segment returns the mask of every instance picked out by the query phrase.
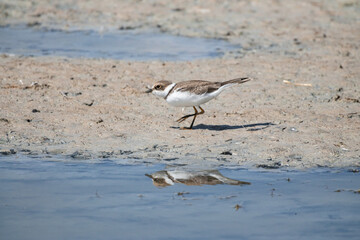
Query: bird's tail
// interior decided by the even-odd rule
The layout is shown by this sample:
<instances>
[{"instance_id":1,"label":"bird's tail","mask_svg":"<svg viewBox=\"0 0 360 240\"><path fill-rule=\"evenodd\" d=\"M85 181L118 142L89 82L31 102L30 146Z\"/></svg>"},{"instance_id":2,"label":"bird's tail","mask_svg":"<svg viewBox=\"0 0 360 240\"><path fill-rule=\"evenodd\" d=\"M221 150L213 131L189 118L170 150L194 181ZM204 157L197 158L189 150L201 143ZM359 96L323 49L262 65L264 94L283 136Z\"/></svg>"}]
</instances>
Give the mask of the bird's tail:
<instances>
[{"instance_id":1,"label":"bird's tail","mask_svg":"<svg viewBox=\"0 0 360 240\"><path fill-rule=\"evenodd\" d=\"M230 84L237 84L235 83L239 84L247 82L251 80L250 78L246 77L242 78L238 78L222 82L221 81L221 86L224 86Z\"/></svg>"}]
</instances>

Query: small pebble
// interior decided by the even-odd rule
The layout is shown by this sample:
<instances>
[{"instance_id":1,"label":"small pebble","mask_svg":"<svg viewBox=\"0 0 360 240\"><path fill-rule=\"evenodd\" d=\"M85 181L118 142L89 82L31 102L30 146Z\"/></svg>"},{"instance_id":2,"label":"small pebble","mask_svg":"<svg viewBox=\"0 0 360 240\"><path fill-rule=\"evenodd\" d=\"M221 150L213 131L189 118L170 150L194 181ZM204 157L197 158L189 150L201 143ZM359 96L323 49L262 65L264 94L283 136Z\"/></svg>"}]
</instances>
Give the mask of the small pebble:
<instances>
[{"instance_id":1,"label":"small pebble","mask_svg":"<svg viewBox=\"0 0 360 240\"><path fill-rule=\"evenodd\" d=\"M292 127L291 126L290 131L297 132L299 131L294 127Z\"/></svg>"}]
</instances>

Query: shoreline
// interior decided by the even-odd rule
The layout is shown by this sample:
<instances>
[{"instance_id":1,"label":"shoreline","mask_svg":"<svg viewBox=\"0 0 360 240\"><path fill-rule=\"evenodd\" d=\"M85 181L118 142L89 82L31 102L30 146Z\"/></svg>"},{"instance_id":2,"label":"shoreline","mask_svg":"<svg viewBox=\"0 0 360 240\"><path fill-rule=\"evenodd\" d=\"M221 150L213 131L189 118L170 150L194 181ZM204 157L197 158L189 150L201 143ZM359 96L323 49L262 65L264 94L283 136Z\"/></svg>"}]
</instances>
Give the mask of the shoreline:
<instances>
[{"instance_id":1,"label":"shoreline","mask_svg":"<svg viewBox=\"0 0 360 240\"><path fill-rule=\"evenodd\" d=\"M28 149L40 153L71 155L75 153L80 158L108 155L130 158L157 159L173 159L172 163L181 162L190 164L205 160L219 164L265 164L303 168L318 166L338 167L345 166L359 166L357 135L355 129L359 127L359 114L355 112L359 104L351 101L355 89L344 86L346 82L340 85L345 89L339 93L336 78L330 93L327 89L329 81L325 82L321 79L303 81L317 87L298 86L281 81L282 77L269 80L259 78L267 71L277 72L274 63L270 65L268 59L263 60L263 71L249 76L239 68L238 60L217 59L186 62L136 62L108 60L29 58L10 57L0 59L5 69L4 73L7 77L0 88L4 97L1 105L2 127L1 148L13 148L17 151ZM170 107L163 99L144 93L147 85L151 85L154 81L166 78L179 80L191 74L193 79L198 79L202 76L209 80L215 81L222 78L222 71L214 72L215 66L223 66L219 69L238 69L238 74L226 76L226 80L239 76L248 76L255 79L241 86L231 88L214 100L202 106L207 113L198 118L193 131L180 130L175 120L184 114L180 108ZM252 66L260 59L256 55L242 60L241 66ZM296 99L304 99L307 104L303 104ZM183 69L181 76L176 69ZM344 74L342 70L337 74ZM37 85L31 86L34 81Z\"/></svg>"}]
</instances>

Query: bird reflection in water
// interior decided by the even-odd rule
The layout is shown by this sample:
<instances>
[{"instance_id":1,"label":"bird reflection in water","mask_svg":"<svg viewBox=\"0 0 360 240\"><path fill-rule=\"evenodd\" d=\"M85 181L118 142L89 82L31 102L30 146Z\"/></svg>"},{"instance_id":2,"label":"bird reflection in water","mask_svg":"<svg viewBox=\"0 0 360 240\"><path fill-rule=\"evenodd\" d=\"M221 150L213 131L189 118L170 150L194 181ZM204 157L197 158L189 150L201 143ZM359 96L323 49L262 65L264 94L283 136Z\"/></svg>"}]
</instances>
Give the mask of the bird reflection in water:
<instances>
[{"instance_id":1,"label":"bird reflection in water","mask_svg":"<svg viewBox=\"0 0 360 240\"><path fill-rule=\"evenodd\" d=\"M250 185L250 182L241 181L228 178L224 176L217 170L188 171L182 170L171 170L167 171L163 170L150 174L144 174L153 180L153 184L158 187L165 187L173 185L176 183L181 183L189 186L212 185L222 184L235 185Z\"/></svg>"}]
</instances>

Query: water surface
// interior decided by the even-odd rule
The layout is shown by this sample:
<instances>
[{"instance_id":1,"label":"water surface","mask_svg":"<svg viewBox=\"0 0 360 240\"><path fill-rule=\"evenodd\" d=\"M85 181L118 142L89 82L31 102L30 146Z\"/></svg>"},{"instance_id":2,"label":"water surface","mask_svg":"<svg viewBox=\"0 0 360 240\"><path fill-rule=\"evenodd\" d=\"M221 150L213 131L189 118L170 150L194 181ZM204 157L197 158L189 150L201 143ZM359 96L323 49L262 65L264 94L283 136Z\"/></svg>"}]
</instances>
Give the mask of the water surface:
<instances>
[{"instance_id":1,"label":"water surface","mask_svg":"<svg viewBox=\"0 0 360 240\"><path fill-rule=\"evenodd\" d=\"M352 191L360 188L359 174L343 170L320 169L306 172L288 171L269 171L249 170L238 168L226 168L202 170L194 169L190 166L177 167L144 164L132 165L121 164L121 160L114 161L106 160L95 163L87 161L57 161L47 158L41 160L20 156L0 157L0 239L191 239L358 239L360 232L360 195ZM166 187L156 187L148 176L157 172L174 170L189 171L217 171L226 178L252 183L235 185L225 184L190 186L183 183L175 183Z\"/></svg>"},{"instance_id":2,"label":"water surface","mask_svg":"<svg viewBox=\"0 0 360 240\"><path fill-rule=\"evenodd\" d=\"M223 40L200 38L193 38L177 36L163 33L155 32L113 31L109 32L83 31L69 31L69 32L53 30L26 28L12 28L4 27L0 29L0 53L4 53L29 56L62 56L76 58L103 58L133 60L150 60L179 61L218 57L222 56L224 52L236 47Z\"/></svg>"}]
</instances>

